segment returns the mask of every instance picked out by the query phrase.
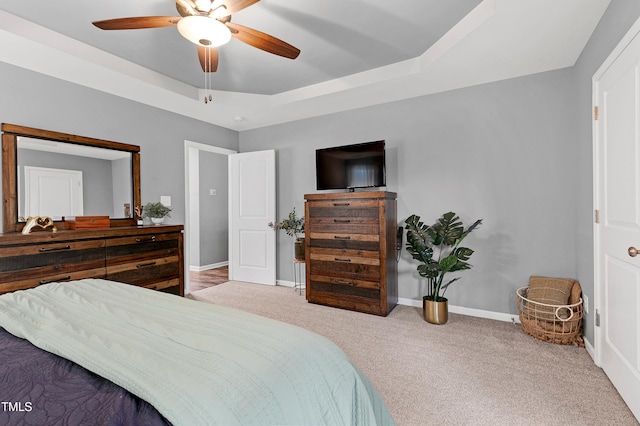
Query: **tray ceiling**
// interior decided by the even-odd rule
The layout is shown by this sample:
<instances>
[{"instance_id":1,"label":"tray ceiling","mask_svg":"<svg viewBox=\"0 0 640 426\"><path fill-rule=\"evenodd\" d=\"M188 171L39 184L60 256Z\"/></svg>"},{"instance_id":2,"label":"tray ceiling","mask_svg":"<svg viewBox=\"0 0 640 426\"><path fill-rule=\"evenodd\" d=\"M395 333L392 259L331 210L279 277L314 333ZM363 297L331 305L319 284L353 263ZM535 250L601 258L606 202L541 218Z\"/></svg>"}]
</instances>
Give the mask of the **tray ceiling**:
<instances>
[{"instance_id":1,"label":"tray ceiling","mask_svg":"<svg viewBox=\"0 0 640 426\"><path fill-rule=\"evenodd\" d=\"M175 27L142 30L102 31L92 26L91 21L132 16L177 15L174 0L114 0L98 2L80 2L72 0L16 0L0 5L0 40L3 44L0 60L9 63L237 130L242 130L477 84L570 66L574 64L610 0L539 0L401 0L393 2L378 0L263 0L233 15L232 22L258 29L288 42L302 51L295 61L267 53L234 39L220 48L219 68L207 82L213 90L214 101L206 106L201 100L206 78L200 67L195 46L181 36Z\"/></svg>"}]
</instances>

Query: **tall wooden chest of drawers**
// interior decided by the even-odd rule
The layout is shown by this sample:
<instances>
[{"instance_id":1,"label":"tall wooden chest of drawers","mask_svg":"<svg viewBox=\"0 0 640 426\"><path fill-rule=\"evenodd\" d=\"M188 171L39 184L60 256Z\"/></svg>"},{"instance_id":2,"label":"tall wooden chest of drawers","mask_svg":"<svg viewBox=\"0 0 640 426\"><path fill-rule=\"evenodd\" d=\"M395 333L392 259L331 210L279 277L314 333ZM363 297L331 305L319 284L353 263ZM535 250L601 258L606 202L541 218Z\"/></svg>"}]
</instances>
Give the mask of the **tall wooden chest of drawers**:
<instances>
[{"instance_id":1,"label":"tall wooden chest of drawers","mask_svg":"<svg viewBox=\"0 0 640 426\"><path fill-rule=\"evenodd\" d=\"M397 231L396 194L391 192L365 192L312 194L305 195L306 298L310 302L351 310L386 316L397 303L397 250L396 241Z\"/></svg>"}]
</instances>

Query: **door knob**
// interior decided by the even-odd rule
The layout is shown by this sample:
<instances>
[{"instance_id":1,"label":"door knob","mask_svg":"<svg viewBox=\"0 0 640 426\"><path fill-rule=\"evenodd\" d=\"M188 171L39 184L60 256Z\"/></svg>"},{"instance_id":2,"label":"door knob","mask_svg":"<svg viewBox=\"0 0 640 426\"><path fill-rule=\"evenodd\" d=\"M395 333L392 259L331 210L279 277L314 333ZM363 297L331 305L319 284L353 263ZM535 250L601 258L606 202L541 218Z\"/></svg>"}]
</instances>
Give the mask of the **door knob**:
<instances>
[{"instance_id":1,"label":"door knob","mask_svg":"<svg viewBox=\"0 0 640 426\"><path fill-rule=\"evenodd\" d=\"M634 247L629 247L628 249L628 253L630 257L636 257L638 254L638 249L637 249Z\"/></svg>"}]
</instances>

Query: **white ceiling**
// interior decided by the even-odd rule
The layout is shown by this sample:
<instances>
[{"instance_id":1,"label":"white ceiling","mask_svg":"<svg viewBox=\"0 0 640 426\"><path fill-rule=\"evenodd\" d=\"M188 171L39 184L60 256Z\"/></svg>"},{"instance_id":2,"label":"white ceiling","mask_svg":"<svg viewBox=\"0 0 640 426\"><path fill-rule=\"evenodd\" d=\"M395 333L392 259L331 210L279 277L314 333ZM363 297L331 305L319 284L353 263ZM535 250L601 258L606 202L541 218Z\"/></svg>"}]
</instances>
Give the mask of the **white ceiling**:
<instances>
[{"instance_id":1,"label":"white ceiling","mask_svg":"<svg viewBox=\"0 0 640 426\"><path fill-rule=\"evenodd\" d=\"M285 59L248 46L235 39L220 48L220 65L209 81L213 89L213 102L203 103L205 77L197 58L196 47L180 36L174 27L141 30L103 31L92 26L90 21L131 16L177 15L174 0L113 0L98 2L80 2L72 0L14 0L0 5L0 61L5 62L218 125L239 131L540 72L572 66L611 0L395 0L263 0L233 15L233 22L263 31L298 47L302 52L296 60Z\"/></svg>"}]
</instances>

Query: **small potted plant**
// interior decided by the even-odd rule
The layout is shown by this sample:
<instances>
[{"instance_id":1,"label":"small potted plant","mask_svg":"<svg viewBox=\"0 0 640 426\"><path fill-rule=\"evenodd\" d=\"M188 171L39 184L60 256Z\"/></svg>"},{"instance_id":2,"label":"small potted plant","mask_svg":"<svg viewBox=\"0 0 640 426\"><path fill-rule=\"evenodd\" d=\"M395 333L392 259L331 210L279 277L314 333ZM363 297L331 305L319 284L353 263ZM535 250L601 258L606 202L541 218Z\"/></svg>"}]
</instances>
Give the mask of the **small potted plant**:
<instances>
[{"instance_id":1,"label":"small potted plant","mask_svg":"<svg viewBox=\"0 0 640 426\"><path fill-rule=\"evenodd\" d=\"M143 209L143 217L151 218L152 222L157 225L163 223L165 217L171 217L169 213L173 210L159 202L152 202L146 204Z\"/></svg>"},{"instance_id":2,"label":"small potted plant","mask_svg":"<svg viewBox=\"0 0 640 426\"><path fill-rule=\"evenodd\" d=\"M414 214L405 220L407 231L407 239L406 248L413 258L421 263L417 268L419 275L427 279L427 294L423 298L423 313L425 321L435 324L445 324L448 319L448 300L444 296L447 289L452 283L460 279L460 276L444 282L444 278L447 273L468 269L472 266L467 262L475 250L460 246L461 241L482 223L482 219L478 220L465 229L461 220L454 212L444 213L431 227L420 221L420 217Z\"/></svg>"},{"instance_id":3,"label":"small potted plant","mask_svg":"<svg viewBox=\"0 0 640 426\"><path fill-rule=\"evenodd\" d=\"M305 219L304 217L298 218L295 211L295 206L286 218L277 223L270 222L268 225L275 230L283 230L290 236L295 238L294 246L295 250L295 260L305 260L304 238L299 235L304 234L304 225Z\"/></svg>"}]
</instances>

